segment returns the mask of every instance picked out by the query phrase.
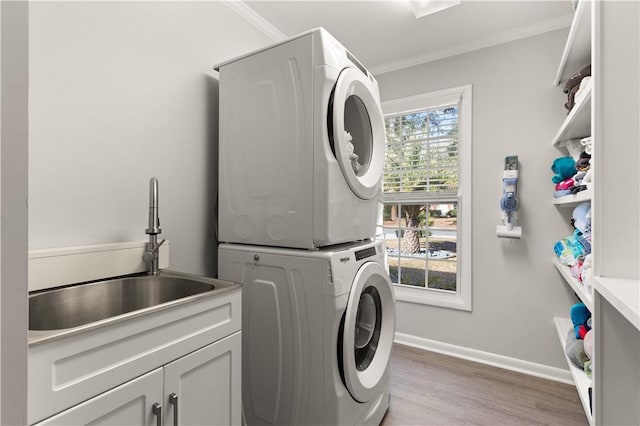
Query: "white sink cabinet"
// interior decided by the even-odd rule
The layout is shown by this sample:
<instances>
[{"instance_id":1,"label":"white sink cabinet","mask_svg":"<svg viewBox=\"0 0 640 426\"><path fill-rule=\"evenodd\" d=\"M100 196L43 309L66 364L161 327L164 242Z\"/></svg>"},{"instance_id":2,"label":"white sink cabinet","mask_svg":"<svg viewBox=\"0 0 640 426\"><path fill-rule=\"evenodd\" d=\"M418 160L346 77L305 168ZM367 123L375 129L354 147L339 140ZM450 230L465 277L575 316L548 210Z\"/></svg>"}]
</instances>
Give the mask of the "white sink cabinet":
<instances>
[{"instance_id":1,"label":"white sink cabinet","mask_svg":"<svg viewBox=\"0 0 640 426\"><path fill-rule=\"evenodd\" d=\"M164 367L164 395L165 401L170 400L172 394L177 396L177 402L167 406L164 424L173 426L184 425L241 425L241 396L240 392L241 374L241 333L237 332L233 335L177 360Z\"/></svg>"},{"instance_id":2,"label":"white sink cabinet","mask_svg":"<svg viewBox=\"0 0 640 426\"><path fill-rule=\"evenodd\" d=\"M36 334L30 335L29 358L29 399L28 416L29 424L46 425L74 425L78 424L171 426L182 425L228 425L241 423L241 290L239 286L222 293L209 296L205 295L189 302L144 312L138 316L76 333L68 332L61 336L47 337ZM155 404L160 404L162 415L158 416Z\"/></svg>"},{"instance_id":3,"label":"white sink cabinet","mask_svg":"<svg viewBox=\"0 0 640 426\"><path fill-rule=\"evenodd\" d=\"M163 401L163 368L159 368L142 376L95 397L87 401L66 410L37 424L36 426L65 425L156 425L153 413L153 404L159 401Z\"/></svg>"},{"instance_id":4,"label":"white sink cabinet","mask_svg":"<svg viewBox=\"0 0 640 426\"><path fill-rule=\"evenodd\" d=\"M240 425L240 364L241 333L237 332L230 336L104 393L40 422L36 426L67 425L163 425L167 426L188 425Z\"/></svg>"}]
</instances>

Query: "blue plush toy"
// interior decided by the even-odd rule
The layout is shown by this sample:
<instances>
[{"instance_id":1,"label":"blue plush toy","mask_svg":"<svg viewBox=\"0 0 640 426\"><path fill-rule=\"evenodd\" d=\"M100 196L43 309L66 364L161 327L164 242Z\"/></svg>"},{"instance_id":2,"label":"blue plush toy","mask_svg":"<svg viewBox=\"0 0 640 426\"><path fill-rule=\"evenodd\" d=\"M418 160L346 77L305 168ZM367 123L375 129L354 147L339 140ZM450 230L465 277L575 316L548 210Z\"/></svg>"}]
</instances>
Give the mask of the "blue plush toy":
<instances>
[{"instance_id":1,"label":"blue plush toy","mask_svg":"<svg viewBox=\"0 0 640 426\"><path fill-rule=\"evenodd\" d=\"M552 180L556 184L566 179L575 175L577 171L575 166L576 164L575 160L571 156L566 156L555 159L551 168L554 173Z\"/></svg>"},{"instance_id":2,"label":"blue plush toy","mask_svg":"<svg viewBox=\"0 0 640 426\"><path fill-rule=\"evenodd\" d=\"M591 314L587 307L582 303L577 303L572 306L570 312L572 323L574 327L575 337L578 339L583 339L587 332L591 327L588 320L591 318Z\"/></svg>"}]
</instances>

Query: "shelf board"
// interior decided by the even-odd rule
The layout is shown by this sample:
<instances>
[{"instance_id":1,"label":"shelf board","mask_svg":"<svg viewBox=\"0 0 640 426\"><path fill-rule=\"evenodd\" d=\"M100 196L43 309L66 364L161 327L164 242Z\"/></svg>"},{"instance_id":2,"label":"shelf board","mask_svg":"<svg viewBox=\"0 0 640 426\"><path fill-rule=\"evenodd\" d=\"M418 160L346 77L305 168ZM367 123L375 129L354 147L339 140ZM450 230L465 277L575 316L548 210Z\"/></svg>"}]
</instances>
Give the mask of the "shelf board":
<instances>
[{"instance_id":1,"label":"shelf board","mask_svg":"<svg viewBox=\"0 0 640 426\"><path fill-rule=\"evenodd\" d=\"M553 204L563 207L574 207L583 202L587 201L591 201L593 193L592 189L586 189L576 194L572 194L561 197L555 198L553 200Z\"/></svg>"},{"instance_id":2,"label":"shelf board","mask_svg":"<svg viewBox=\"0 0 640 426\"><path fill-rule=\"evenodd\" d=\"M555 79L555 84L560 85L567 81L569 77L591 62L591 1L580 1L576 9L570 30Z\"/></svg>"},{"instance_id":3,"label":"shelf board","mask_svg":"<svg viewBox=\"0 0 640 426\"><path fill-rule=\"evenodd\" d=\"M582 302L586 305L589 311L593 313L593 295L589 293L583 284L579 281L572 275L568 266L564 265L559 261L557 257L553 257L552 262L553 264L560 273L566 282L577 295Z\"/></svg>"},{"instance_id":4,"label":"shelf board","mask_svg":"<svg viewBox=\"0 0 640 426\"><path fill-rule=\"evenodd\" d=\"M616 309L638 330L640 330L640 280L636 279L626 279L612 278L594 277L594 289Z\"/></svg>"},{"instance_id":5,"label":"shelf board","mask_svg":"<svg viewBox=\"0 0 640 426\"><path fill-rule=\"evenodd\" d=\"M585 93L574 106L569 113L554 137L552 143L554 147L559 148L564 147L563 142L572 139L580 139L591 135L591 110L592 88L592 84L590 84Z\"/></svg>"},{"instance_id":6,"label":"shelf board","mask_svg":"<svg viewBox=\"0 0 640 426\"><path fill-rule=\"evenodd\" d=\"M556 330L561 344L562 350L568 365L569 369L583 406L585 413L590 425L595 424L591 413L589 400L588 389L592 382L585 372L573 363L566 354L565 350L567 333L574 327L570 319L555 317L554 320Z\"/></svg>"}]
</instances>

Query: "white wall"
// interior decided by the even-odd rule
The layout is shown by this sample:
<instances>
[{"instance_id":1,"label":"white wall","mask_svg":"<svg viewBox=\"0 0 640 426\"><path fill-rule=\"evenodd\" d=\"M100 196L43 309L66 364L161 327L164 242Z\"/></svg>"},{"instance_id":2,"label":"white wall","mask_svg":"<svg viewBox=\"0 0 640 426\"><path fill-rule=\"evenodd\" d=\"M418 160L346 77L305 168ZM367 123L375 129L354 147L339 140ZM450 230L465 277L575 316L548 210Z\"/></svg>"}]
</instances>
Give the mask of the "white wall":
<instances>
[{"instance_id":1,"label":"white wall","mask_svg":"<svg viewBox=\"0 0 640 426\"><path fill-rule=\"evenodd\" d=\"M552 205L551 163L562 153L552 147L551 140L566 115L563 105L565 99L560 89L552 85L567 34L567 29L541 35L377 76L380 86L382 99L386 100L468 84L473 84L473 179L472 244L473 312L467 312L400 302L397 311L397 331L415 336L502 355L562 369L566 366L553 324L553 316L569 317L569 308L576 300L551 263L554 241L571 233L561 210ZM499 201L502 194L502 172L505 155L518 154L520 163L520 221L523 231L522 239L513 241L496 238L495 230L501 219Z\"/></svg>"},{"instance_id":2,"label":"white wall","mask_svg":"<svg viewBox=\"0 0 640 426\"><path fill-rule=\"evenodd\" d=\"M27 136L28 118L27 114L28 64L27 50L28 38L28 2L0 2L1 49L0 68L2 101L0 111L0 271L0 425L15 425L26 424L27 398L27 208Z\"/></svg>"},{"instance_id":3,"label":"white wall","mask_svg":"<svg viewBox=\"0 0 640 426\"><path fill-rule=\"evenodd\" d=\"M262 46L272 41L221 2L36 2L30 5L29 54L30 65L29 124L29 249L34 249L138 240L144 240L148 214L148 182L151 175L159 178L162 238L171 240L171 269L212 276L216 271L216 244L214 240L215 206L217 182L218 82L213 66L222 61Z\"/></svg>"},{"instance_id":4,"label":"white wall","mask_svg":"<svg viewBox=\"0 0 640 426\"><path fill-rule=\"evenodd\" d=\"M30 4L29 53L30 88L29 103L29 249L145 239L147 215L147 188L149 176L159 177L162 236L172 241L171 262L174 269L208 275L215 274L214 207L217 182L217 105L218 81L212 67L217 63L272 41L219 2L74 2L64 3L38 2ZM566 315L573 299L550 262L554 240L570 232L561 222L561 212L551 205L550 164L558 154L549 143L563 118L563 95L552 83L566 34L563 30L378 76L383 100L472 83L473 87L473 145L473 313L402 303L398 307L398 331L418 336L566 369L551 321L554 315ZM511 242L495 238L495 227L500 221L501 171L505 155L518 154L521 162L521 221L524 239Z\"/></svg>"}]
</instances>

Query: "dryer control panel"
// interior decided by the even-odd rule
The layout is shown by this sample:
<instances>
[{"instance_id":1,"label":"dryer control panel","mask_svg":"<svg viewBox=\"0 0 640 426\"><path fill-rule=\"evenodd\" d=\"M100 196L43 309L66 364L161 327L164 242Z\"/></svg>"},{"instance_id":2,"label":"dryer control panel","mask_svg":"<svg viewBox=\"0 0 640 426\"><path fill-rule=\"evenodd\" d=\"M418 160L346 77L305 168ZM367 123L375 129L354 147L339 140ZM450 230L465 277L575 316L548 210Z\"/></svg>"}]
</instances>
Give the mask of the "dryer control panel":
<instances>
[{"instance_id":1,"label":"dryer control panel","mask_svg":"<svg viewBox=\"0 0 640 426\"><path fill-rule=\"evenodd\" d=\"M373 246L372 247L368 247L368 248L357 251L354 252L356 261L358 261L366 258L371 257L376 255L376 248L377 247Z\"/></svg>"}]
</instances>

